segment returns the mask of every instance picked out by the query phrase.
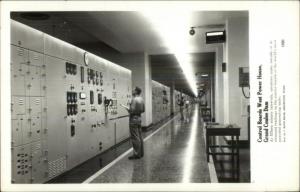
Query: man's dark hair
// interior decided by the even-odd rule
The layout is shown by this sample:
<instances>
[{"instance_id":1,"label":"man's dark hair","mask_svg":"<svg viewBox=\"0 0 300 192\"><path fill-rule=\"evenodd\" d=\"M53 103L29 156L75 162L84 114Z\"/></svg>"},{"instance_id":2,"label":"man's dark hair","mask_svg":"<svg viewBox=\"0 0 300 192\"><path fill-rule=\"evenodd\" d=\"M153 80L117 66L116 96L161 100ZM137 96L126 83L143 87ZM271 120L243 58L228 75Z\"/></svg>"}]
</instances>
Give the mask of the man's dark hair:
<instances>
[{"instance_id":1,"label":"man's dark hair","mask_svg":"<svg viewBox=\"0 0 300 192\"><path fill-rule=\"evenodd\" d=\"M136 95L140 95L142 91L139 87L135 87L135 92L138 94Z\"/></svg>"}]
</instances>

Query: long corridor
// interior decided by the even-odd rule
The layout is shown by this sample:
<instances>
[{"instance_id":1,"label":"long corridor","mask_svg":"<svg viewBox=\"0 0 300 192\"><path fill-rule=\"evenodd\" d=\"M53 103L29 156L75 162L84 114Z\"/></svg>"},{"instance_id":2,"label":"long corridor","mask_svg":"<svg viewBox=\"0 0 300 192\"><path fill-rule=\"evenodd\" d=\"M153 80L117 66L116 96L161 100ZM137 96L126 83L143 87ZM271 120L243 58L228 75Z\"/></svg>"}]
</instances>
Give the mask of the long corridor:
<instances>
[{"instance_id":1,"label":"long corridor","mask_svg":"<svg viewBox=\"0 0 300 192\"><path fill-rule=\"evenodd\" d=\"M112 162L85 181L85 183L180 183L184 182L199 183L210 182L210 176L207 162L206 161L205 147L204 143L202 127L200 126L200 122L198 107L196 106L195 108L185 114L185 120L181 122L179 114L176 116L153 133L144 139L144 145L145 155L142 159L134 160L128 160L128 156L132 153L131 149L125 153L122 157Z\"/></svg>"}]
</instances>

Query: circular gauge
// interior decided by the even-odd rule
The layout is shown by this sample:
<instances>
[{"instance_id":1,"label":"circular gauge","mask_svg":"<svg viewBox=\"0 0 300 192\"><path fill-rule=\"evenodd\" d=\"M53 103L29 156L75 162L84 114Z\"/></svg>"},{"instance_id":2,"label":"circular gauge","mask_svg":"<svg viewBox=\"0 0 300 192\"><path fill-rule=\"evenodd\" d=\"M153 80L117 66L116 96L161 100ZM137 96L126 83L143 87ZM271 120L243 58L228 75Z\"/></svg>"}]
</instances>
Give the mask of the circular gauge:
<instances>
[{"instance_id":1,"label":"circular gauge","mask_svg":"<svg viewBox=\"0 0 300 192\"><path fill-rule=\"evenodd\" d=\"M88 65L89 61L88 54L88 52L85 52L84 55L84 59L85 65Z\"/></svg>"}]
</instances>

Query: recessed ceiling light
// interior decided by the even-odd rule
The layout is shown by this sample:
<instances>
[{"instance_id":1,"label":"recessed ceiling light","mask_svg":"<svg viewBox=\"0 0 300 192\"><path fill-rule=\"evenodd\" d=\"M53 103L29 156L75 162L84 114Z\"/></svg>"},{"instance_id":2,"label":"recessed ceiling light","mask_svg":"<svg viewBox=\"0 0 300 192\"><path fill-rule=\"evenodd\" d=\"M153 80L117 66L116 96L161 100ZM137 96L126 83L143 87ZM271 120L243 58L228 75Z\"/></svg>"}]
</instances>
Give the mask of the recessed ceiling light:
<instances>
[{"instance_id":1,"label":"recessed ceiling light","mask_svg":"<svg viewBox=\"0 0 300 192\"><path fill-rule=\"evenodd\" d=\"M208 74L203 74L200 76L204 77L208 77Z\"/></svg>"}]
</instances>

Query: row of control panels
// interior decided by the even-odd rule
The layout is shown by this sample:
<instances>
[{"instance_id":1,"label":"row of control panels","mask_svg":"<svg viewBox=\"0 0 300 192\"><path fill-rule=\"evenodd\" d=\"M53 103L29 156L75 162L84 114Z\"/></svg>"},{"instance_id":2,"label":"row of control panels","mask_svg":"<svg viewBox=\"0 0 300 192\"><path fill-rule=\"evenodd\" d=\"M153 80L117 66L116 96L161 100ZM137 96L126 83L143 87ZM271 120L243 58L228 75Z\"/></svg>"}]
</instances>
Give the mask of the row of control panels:
<instances>
[{"instance_id":1,"label":"row of control panels","mask_svg":"<svg viewBox=\"0 0 300 192\"><path fill-rule=\"evenodd\" d=\"M11 52L12 110L12 140L11 176L12 183L43 183L48 181L121 142L129 137L129 119L127 111L117 105L129 103L131 92L131 71L109 61L92 54L88 55L86 51L12 20L11 31Z\"/></svg>"}]
</instances>

